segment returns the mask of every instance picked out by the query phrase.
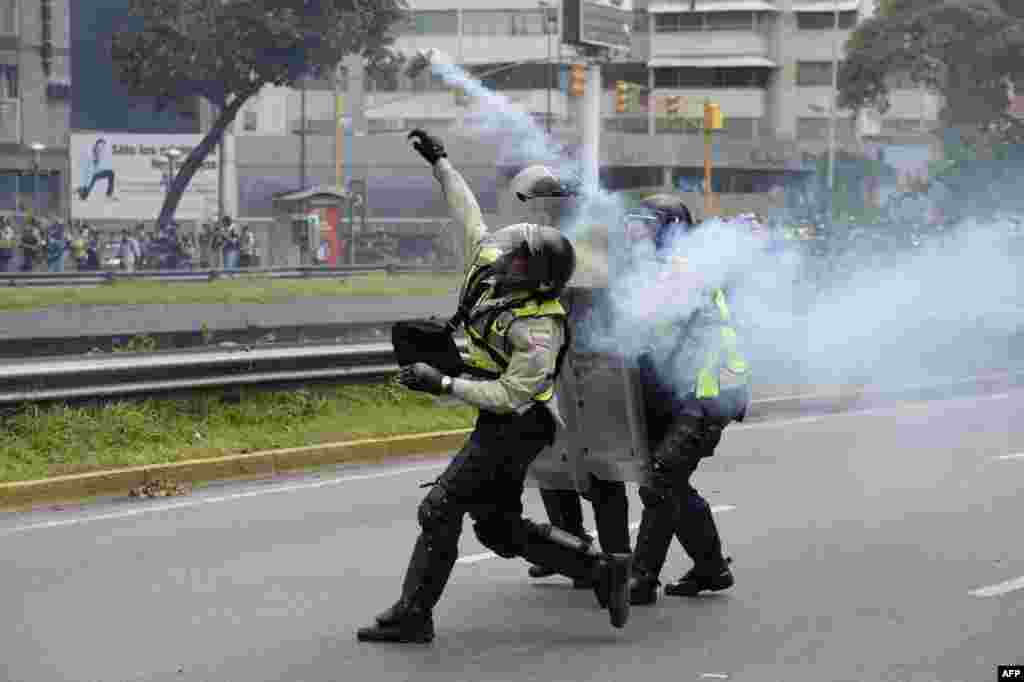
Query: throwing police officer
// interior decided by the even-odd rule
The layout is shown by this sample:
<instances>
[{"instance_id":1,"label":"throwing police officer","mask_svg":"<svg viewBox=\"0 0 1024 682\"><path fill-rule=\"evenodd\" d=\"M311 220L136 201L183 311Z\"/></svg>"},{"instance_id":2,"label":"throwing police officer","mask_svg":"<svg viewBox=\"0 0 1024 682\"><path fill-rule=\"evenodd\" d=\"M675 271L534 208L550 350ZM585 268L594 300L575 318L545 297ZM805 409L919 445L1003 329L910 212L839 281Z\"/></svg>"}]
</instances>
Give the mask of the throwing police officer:
<instances>
[{"instance_id":1,"label":"throwing police officer","mask_svg":"<svg viewBox=\"0 0 1024 682\"><path fill-rule=\"evenodd\" d=\"M465 228L469 260L455 320L465 328L470 348L468 363L478 376L489 371L491 379L450 377L422 361L403 368L399 380L412 390L451 395L480 409L474 432L432 487L418 509L420 529L398 601L357 634L362 641L429 642L434 638L433 608L440 599L457 558L463 515L470 514L479 541L503 558L521 557L577 579L591 579L599 601L607 606L613 627L623 627L629 615L628 586L632 556L598 553L577 538L552 526L536 524L523 518L521 499L528 466L553 439L559 417L553 388L566 343L566 313L557 299L575 270L575 252L570 242L553 228L521 223L488 234L478 203L462 177L449 162L441 142L421 129L409 133L416 151L432 165L454 219Z\"/></svg>"},{"instance_id":2,"label":"throwing police officer","mask_svg":"<svg viewBox=\"0 0 1024 682\"><path fill-rule=\"evenodd\" d=\"M743 418L749 398L747 364L737 348L737 339L724 293L719 288L702 288L701 303L697 309L658 331L648 351L640 357L650 455L648 480L639 489L644 507L636 544L634 574L631 580L631 604L654 604L660 575L674 534L695 565L680 580L665 587L666 595L693 596L704 590L723 590L735 584L709 504L691 484L691 478L702 458L712 456L727 424ZM669 195L654 195L641 202L641 210L627 217L629 234L650 236L657 257L674 269L669 257L677 237L693 228L689 211L681 201Z\"/></svg>"}]
</instances>

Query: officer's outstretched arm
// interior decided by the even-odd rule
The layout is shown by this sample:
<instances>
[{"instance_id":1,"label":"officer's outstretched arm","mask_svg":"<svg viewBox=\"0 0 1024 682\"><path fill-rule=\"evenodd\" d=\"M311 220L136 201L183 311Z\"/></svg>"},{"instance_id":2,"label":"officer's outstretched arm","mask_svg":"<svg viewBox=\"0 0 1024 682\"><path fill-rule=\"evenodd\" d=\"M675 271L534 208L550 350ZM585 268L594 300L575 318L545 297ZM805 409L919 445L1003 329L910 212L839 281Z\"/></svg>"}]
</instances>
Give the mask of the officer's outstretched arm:
<instances>
[{"instance_id":1,"label":"officer's outstretched arm","mask_svg":"<svg viewBox=\"0 0 1024 682\"><path fill-rule=\"evenodd\" d=\"M433 168L435 176L441 184L452 218L458 222L464 230L466 242L466 253L472 253L475 249L476 245L487 231L478 202L462 176L449 162L442 142L436 137L421 129L415 129L408 134L413 147Z\"/></svg>"},{"instance_id":2,"label":"officer's outstretched arm","mask_svg":"<svg viewBox=\"0 0 1024 682\"><path fill-rule=\"evenodd\" d=\"M465 379L453 379L452 394L465 402L481 409L500 414L522 413L529 409L535 397L554 385L553 375L559 350L564 342L561 322L554 318L525 318L514 322L508 334L511 353L509 366L499 379L488 381Z\"/></svg>"},{"instance_id":3,"label":"officer's outstretched arm","mask_svg":"<svg viewBox=\"0 0 1024 682\"><path fill-rule=\"evenodd\" d=\"M447 158L441 158L434 166L434 174L442 186L442 190L449 207L450 215L464 229L466 249L464 253L471 254L487 231L477 199L461 174L453 166Z\"/></svg>"}]
</instances>

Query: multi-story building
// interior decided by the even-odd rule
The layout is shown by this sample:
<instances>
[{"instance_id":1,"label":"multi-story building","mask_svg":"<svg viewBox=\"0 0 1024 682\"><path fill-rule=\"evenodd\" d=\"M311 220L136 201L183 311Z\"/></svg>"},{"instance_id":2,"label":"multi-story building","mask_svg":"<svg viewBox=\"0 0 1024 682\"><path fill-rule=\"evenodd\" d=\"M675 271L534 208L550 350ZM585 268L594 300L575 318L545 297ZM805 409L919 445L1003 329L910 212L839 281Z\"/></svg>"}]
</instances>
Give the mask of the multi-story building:
<instances>
[{"instance_id":1,"label":"multi-story building","mask_svg":"<svg viewBox=\"0 0 1024 682\"><path fill-rule=\"evenodd\" d=\"M716 135L714 184L727 209L750 206L828 148L833 51L842 59L843 47L856 23L874 12L875 0L697 0L696 11L690 11L690 0L634 0L630 55L618 55L604 69L602 164L605 183L614 188L690 188L703 178L703 143L700 134L689 133L666 115L666 100L680 95L685 116L697 118L706 99L718 103L725 115L725 129ZM429 46L440 49L541 121L550 119L556 137L578 143L577 101L566 93L566 65L574 61L575 49L560 44L560 13L554 0L415 0L410 20L398 38L396 48L408 54ZM388 146L370 142L376 134L422 126L458 135L473 120L475 103L464 101L446 85L426 74L414 79L365 79L363 100L366 138L356 138L353 164L356 176L390 175L377 182L390 188L381 195L393 197L400 174L386 170L406 161L380 156ZM267 89L244 109L238 129L241 184L262 153L245 138L282 136L299 129L303 98L310 135L329 134L334 130L335 100L328 82L308 84L305 94L290 89ZM938 115L939 98L895 79L891 109L877 120L855 119L851 112L837 111L836 140L839 150L861 154L865 138L926 145ZM642 93L637 110L617 115L614 88L619 79L636 84ZM307 158L313 177L332 178L330 145L313 144ZM408 192L410 212L428 200ZM243 186L242 211L250 205Z\"/></svg>"},{"instance_id":2,"label":"multi-story building","mask_svg":"<svg viewBox=\"0 0 1024 682\"><path fill-rule=\"evenodd\" d=\"M36 215L55 218L64 217L67 211L66 180L68 172L67 154L70 104L70 37L69 0L0 0L0 215Z\"/></svg>"}]
</instances>

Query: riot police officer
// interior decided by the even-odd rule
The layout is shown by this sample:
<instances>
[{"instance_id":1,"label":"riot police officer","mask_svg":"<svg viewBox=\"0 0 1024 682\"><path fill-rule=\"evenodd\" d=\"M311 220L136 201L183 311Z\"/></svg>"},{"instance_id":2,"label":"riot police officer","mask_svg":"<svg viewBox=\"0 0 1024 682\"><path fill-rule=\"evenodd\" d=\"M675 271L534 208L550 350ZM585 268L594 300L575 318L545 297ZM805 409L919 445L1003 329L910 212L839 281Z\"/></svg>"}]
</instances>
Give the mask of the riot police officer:
<instances>
[{"instance_id":1,"label":"riot police officer","mask_svg":"<svg viewBox=\"0 0 1024 682\"><path fill-rule=\"evenodd\" d=\"M527 469L539 453L554 441L558 413L554 387L566 341L566 313L557 299L575 270L575 253L570 241L553 228L521 223L488 234L478 203L460 173L451 165L441 141L422 130L413 130L409 136L417 152L432 165L454 219L465 229L469 258L455 322L465 329L470 349L468 362L475 378L451 377L422 361L402 368L399 381L412 390L451 395L480 409L474 432L432 487L418 508L420 530L397 602L357 634L361 641L428 642L434 638L433 608L439 600L456 561L463 516L469 514L480 542L505 559L519 556L572 577L592 580L598 600L608 608L612 626L623 627L629 616L628 587L632 556L601 553L562 530L523 519L521 501Z\"/></svg>"},{"instance_id":2,"label":"riot police officer","mask_svg":"<svg viewBox=\"0 0 1024 682\"><path fill-rule=\"evenodd\" d=\"M634 554L635 564L630 588L632 605L655 603L660 576L673 535L695 564L679 581L666 585L665 594L692 597L705 590L720 591L735 584L709 504L691 484L691 478L702 458L712 456L728 423L743 418L749 399L747 364L741 354L725 296L720 288L702 287L701 304L656 334L647 353L640 356L641 382L643 386L650 456L648 480L639 488L644 507ZM653 241L654 253L668 269L687 267L673 264L670 255L680 247L676 238L694 228L687 207L671 195L655 195L642 201L640 210L627 218L630 235L645 235Z\"/></svg>"}]
</instances>

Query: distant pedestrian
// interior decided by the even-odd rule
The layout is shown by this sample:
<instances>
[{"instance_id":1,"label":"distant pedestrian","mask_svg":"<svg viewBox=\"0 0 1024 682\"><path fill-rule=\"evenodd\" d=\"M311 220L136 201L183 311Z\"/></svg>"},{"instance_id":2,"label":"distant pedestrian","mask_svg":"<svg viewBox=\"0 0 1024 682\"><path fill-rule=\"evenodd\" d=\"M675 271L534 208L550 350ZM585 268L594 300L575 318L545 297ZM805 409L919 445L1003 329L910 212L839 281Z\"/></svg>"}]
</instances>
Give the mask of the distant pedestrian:
<instances>
[{"instance_id":1,"label":"distant pedestrian","mask_svg":"<svg viewBox=\"0 0 1024 682\"><path fill-rule=\"evenodd\" d=\"M119 247L119 257L121 269L127 272L134 272L136 268L136 264L141 258L141 253L139 245L136 239L126 230L122 230L121 241Z\"/></svg>"},{"instance_id":2,"label":"distant pedestrian","mask_svg":"<svg viewBox=\"0 0 1024 682\"><path fill-rule=\"evenodd\" d=\"M0 272L7 272L13 259L17 242L14 230L10 223L8 218L4 217L0 223Z\"/></svg>"},{"instance_id":3,"label":"distant pedestrian","mask_svg":"<svg viewBox=\"0 0 1024 682\"><path fill-rule=\"evenodd\" d=\"M47 265L49 272L64 272L64 266L65 254L70 248L63 227L60 223L55 223L50 229L46 244L46 255Z\"/></svg>"},{"instance_id":4,"label":"distant pedestrian","mask_svg":"<svg viewBox=\"0 0 1024 682\"><path fill-rule=\"evenodd\" d=\"M34 266L41 253L43 245L43 239L42 234L34 218L23 229L21 241L21 251L22 255L21 272L31 272L34 268Z\"/></svg>"},{"instance_id":5,"label":"distant pedestrian","mask_svg":"<svg viewBox=\"0 0 1024 682\"><path fill-rule=\"evenodd\" d=\"M241 254L240 255L240 264L242 268L258 267L258 259L256 253L257 245L254 233L247 224L242 230L240 241Z\"/></svg>"}]
</instances>

